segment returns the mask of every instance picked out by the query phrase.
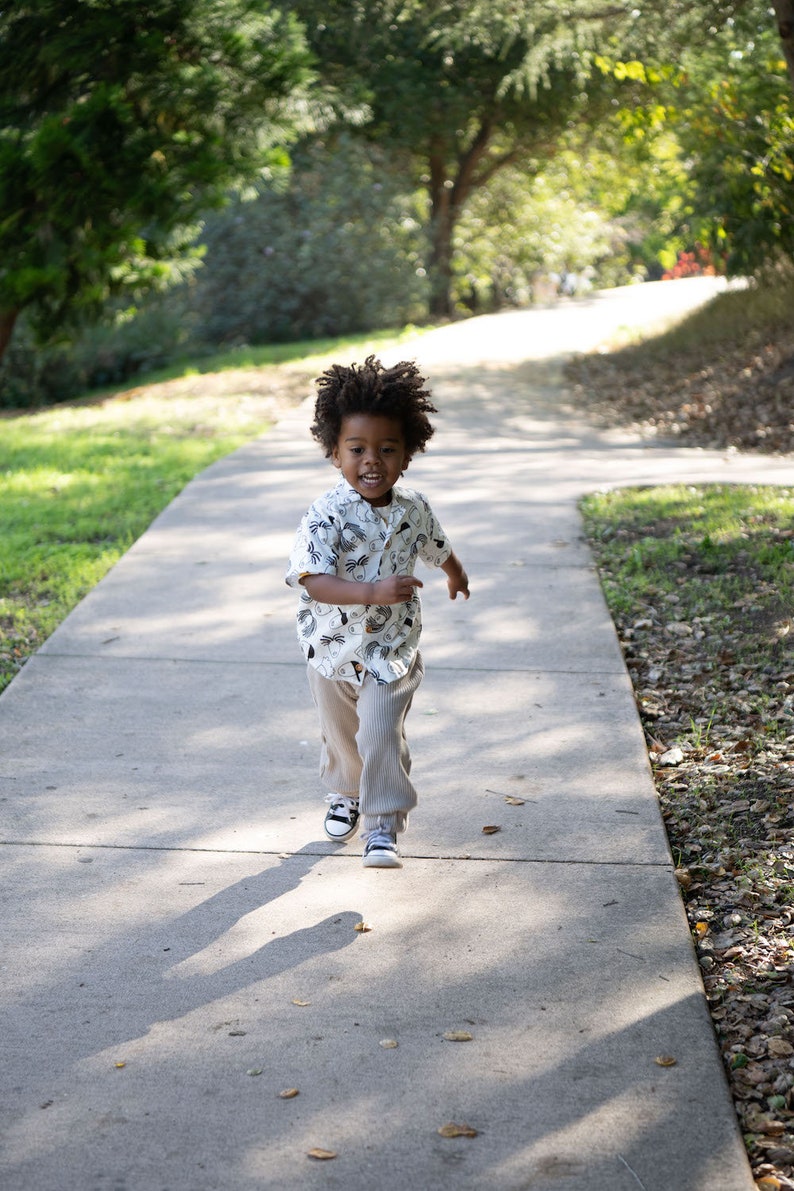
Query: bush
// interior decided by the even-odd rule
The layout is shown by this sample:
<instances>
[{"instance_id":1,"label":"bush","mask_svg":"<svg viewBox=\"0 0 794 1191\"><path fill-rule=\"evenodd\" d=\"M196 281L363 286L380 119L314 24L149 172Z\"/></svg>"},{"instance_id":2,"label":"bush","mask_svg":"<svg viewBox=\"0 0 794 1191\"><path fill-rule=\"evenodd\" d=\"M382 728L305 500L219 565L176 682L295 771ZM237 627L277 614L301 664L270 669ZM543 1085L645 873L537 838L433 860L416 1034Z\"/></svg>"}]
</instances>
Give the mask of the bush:
<instances>
[{"instance_id":1,"label":"bush","mask_svg":"<svg viewBox=\"0 0 794 1191\"><path fill-rule=\"evenodd\" d=\"M208 220L203 237L206 248L205 265L191 285L190 302L196 313L196 340L215 345L260 344L354 333L420 320L426 311L426 285L423 266L424 234L416 213L414 197L376 149L343 138L332 145L317 141L295 154L292 178L286 190L268 189L252 201L239 201Z\"/></svg>"},{"instance_id":2,"label":"bush","mask_svg":"<svg viewBox=\"0 0 794 1191\"><path fill-rule=\"evenodd\" d=\"M192 317L185 303L182 291L178 290L150 299L139 311L109 313L105 322L84 328L74 341L45 346L38 345L30 329L22 318L0 367L0 408L11 409L33 408L69 400L92 388L123 383L140 373L163 366L183 348L189 338Z\"/></svg>"}]
</instances>

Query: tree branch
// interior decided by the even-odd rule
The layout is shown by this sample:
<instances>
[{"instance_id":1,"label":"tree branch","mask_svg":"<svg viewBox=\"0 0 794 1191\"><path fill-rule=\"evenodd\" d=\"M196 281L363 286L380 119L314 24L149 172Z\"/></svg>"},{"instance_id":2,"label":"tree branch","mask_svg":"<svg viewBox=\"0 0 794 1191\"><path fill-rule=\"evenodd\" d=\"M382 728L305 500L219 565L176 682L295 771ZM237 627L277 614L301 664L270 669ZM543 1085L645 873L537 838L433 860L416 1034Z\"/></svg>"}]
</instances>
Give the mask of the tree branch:
<instances>
[{"instance_id":1,"label":"tree branch","mask_svg":"<svg viewBox=\"0 0 794 1191\"><path fill-rule=\"evenodd\" d=\"M458 209L464 204L474 185L473 179L475 168L485 153L493 131L493 124L490 117L484 117L480 124L476 135L468 149L460 160L457 175L455 179L451 197L453 208Z\"/></svg>"},{"instance_id":2,"label":"tree branch","mask_svg":"<svg viewBox=\"0 0 794 1191\"><path fill-rule=\"evenodd\" d=\"M472 181L472 189L478 189L486 185L496 173L505 167L520 159L523 153L523 147L516 146L510 150L498 156L489 158L487 164Z\"/></svg>"}]
</instances>

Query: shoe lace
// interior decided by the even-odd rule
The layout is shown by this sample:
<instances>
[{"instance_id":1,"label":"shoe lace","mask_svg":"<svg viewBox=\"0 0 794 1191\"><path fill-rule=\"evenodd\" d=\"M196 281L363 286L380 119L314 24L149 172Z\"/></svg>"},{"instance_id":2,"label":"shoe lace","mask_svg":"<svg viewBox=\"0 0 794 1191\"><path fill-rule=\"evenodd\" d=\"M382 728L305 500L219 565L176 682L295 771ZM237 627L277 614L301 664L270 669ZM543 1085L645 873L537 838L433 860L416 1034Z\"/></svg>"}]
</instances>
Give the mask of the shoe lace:
<instances>
[{"instance_id":1,"label":"shoe lace","mask_svg":"<svg viewBox=\"0 0 794 1191\"><path fill-rule=\"evenodd\" d=\"M347 815L358 812L359 804L359 800L351 797L331 792L327 795L324 800L333 810L339 809L343 810Z\"/></svg>"},{"instance_id":2,"label":"shoe lace","mask_svg":"<svg viewBox=\"0 0 794 1191\"><path fill-rule=\"evenodd\" d=\"M388 832L382 829L376 829L369 833L366 844L366 850L369 851L374 848L378 848L392 850L396 850L396 844L392 835Z\"/></svg>"}]
</instances>

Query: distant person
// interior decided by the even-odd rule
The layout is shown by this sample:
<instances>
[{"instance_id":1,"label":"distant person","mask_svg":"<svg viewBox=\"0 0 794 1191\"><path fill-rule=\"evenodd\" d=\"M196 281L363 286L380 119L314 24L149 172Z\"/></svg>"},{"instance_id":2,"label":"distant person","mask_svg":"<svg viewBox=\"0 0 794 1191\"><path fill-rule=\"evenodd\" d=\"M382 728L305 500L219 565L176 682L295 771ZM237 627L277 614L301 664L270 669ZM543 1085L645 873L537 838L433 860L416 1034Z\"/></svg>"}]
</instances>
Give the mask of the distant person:
<instances>
[{"instance_id":1,"label":"distant person","mask_svg":"<svg viewBox=\"0 0 794 1191\"><path fill-rule=\"evenodd\" d=\"M419 646L421 617L418 589L424 585L413 573L418 558L445 571L450 599L469 596L468 578L424 496L397 483L417 451L423 451L434 430L427 415L437 412L415 364L405 361L387 369L371 355L362 366L333 366L320 377L311 432L342 475L335 486L314 502L300 523L288 568L286 583L299 588L298 637L308 664L309 688L318 711L322 737L321 777L329 790L324 832L334 842L345 842L355 834L361 818L364 867L402 868L396 837L404 831L418 795L409 777L411 762L404 729L405 718L424 672Z\"/></svg>"}]
</instances>

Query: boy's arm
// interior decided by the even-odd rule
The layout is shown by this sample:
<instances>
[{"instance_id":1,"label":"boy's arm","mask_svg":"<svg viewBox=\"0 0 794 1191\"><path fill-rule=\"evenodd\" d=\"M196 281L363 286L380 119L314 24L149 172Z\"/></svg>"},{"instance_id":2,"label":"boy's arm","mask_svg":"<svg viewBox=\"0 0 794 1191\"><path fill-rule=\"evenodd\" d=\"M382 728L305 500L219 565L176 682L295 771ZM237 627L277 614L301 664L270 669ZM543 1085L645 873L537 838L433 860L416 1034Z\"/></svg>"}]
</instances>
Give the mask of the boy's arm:
<instances>
[{"instance_id":1,"label":"boy's arm","mask_svg":"<svg viewBox=\"0 0 794 1191\"><path fill-rule=\"evenodd\" d=\"M450 599L455 599L458 593L462 594L465 600L469 598L469 584L468 577L460 561L453 551L440 567L446 573Z\"/></svg>"},{"instance_id":2,"label":"boy's arm","mask_svg":"<svg viewBox=\"0 0 794 1191\"><path fill-rule=\"evenodd\" d=\"M413 575L395 575L372 582L359 582L348 580L329 574L309 574L302 577L300 581L313 599L319 602L338 606L353 605L392 605L406 602L412 597L414 587L423 587L422 581Z\"/></svg>"}]
</instances>

